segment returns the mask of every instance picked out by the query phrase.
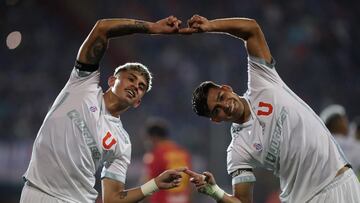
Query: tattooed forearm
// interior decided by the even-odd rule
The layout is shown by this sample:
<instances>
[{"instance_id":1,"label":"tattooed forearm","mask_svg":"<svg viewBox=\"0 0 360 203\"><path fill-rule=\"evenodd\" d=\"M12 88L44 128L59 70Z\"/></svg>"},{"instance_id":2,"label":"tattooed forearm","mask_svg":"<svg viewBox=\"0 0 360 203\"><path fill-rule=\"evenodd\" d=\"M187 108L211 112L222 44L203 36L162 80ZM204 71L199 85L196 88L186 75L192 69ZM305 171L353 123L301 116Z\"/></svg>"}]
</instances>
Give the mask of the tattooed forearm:
<instances>
[{"instance_id":1,"label":"tattooed forearm","mask_svg":"<svg viewBox=\"0 0 360 203\"><path fill-rule=\"evenodd\" d=\"M124 191L120 192L120 193L119 197L120 195L120 199L125 199L127 196L128 191L127 193L127 191Z\"/></svg>"},{"instance_id":2,"label":"tattooed forearm","mask_svg":"<svg viewBox=\"0 0 360 203\"><path fill-rule=\"evenodd\" d=\"M99 63L99 62L104 54L106 50L107 46L107 39L105 39L101 37L97 37L94 42L93 44L87 52L86 54L86 58L87 62L91 64L95 64Z\"/></svg>"},{"instance_id":3,"label":"tattooed forearm","mask_svg":"<svg viewBox=\"0 0 360 203\"><path fill-rule=\"evenodd\" d=\"M124 35L136 33L147 33L149 32L149 28L147 23L142 21L139 21L135 20L133 24L123 25L119 25L108 30L107 35L109 38Z\"/></svg>"},{"instance_id":4,"label":"tattooed forearm","mask_svg":"<svg viewBox=\"0 0 360 203\"><path fill-rule=\"evenodd\" d=\"M136 33L149 33L149 23L144 21L128 19L105 19L103 20L99 20L90 34L83 44L79 51L78 58L80 61L91 64L98 64L105 52L108 44L108 40L112 38L117 37L124 35Z\"/></svg>"}]
</instances>

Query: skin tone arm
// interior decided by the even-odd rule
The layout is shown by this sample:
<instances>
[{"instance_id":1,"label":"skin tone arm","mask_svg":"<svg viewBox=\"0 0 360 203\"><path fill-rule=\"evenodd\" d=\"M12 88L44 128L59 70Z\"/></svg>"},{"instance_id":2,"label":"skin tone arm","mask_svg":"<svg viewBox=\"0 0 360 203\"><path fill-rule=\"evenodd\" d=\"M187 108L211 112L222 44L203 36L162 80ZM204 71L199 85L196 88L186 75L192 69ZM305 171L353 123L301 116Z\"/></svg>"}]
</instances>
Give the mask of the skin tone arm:
<instances>
[{"instance_id":1,"label":"skin tone arm","mask_svg":"<svg viewBox=\"0 0 360 203\"><path fill-rule=\"evenodd\" d=\"M102 181L102 185L103 203L134 203L139 201L146 197L143 194L140 187L134 188L125 191L125 185L122 183L105 177ZM155 183L159 189L169 189L174 188L179 186L181 181L181 173L187 169L185 168L181 168L177 169L167 170L155 178Z\"/></svg>"},{"instance_id":2,"label":"skin tone arm","mask_svg":"<svg viewBox=\"0 0 360 203\"><path fill-rule=\"evenodd\" d=\"M225 193L221 200L216 201L219 203L252 203L253 201L253 190L254 184L252 183L240 183L233 186L233 195L232 195ZM206 194L203 188L209 185L216 185L216 182L214 176L209 172L205 172L202 174L197 173L187 169L185 173L191 176L191 181L196 187L198 191L198 192Z\"/></svg>"},{"instance_id":3,"label":"skin tone arm","mask_svg":"<svg viewBox=\"0 0 360 203\"><path fill-rule=\"evenodd\" d=\"M267 63L271 63L271 54L266 42L264 35L260 27L255 20L246 18L227 18L221 19L209 20L204 17L198 15L194 15L188 22L188 28L182 28L179 32L183 34L188 34L206 32L216 32L229 34L233 36L241 39L245 42L245 46L247 51L249 55L264 59Z\"/></svg>"},{"instance_id":4,"label":"skin tone arm","mask_svg":"<svg viewBox=\"0 0 360 203\"><path fill-rule=\"evenodd\" d=\"M136 33L161 34L168 34L177 33L181 23L182 22L175 17L171 16L164 19L158 21L154 23L150 22L131 19L105 19L97 21L97 22L83 43L78 52L77 59L79 61L86 64L98 64L103 56L107 48L109 39L119 37L124 35L128 35Z\"/></svg>"}]
</instances>

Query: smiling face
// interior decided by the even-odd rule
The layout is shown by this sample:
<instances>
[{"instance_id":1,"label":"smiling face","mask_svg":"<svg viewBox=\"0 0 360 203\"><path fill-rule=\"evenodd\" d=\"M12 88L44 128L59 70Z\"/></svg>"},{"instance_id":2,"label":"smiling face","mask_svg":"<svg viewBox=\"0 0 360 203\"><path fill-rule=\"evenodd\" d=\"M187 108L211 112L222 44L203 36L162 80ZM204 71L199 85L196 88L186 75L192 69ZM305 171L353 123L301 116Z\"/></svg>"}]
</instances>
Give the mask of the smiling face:
<instances>
[{"instance_id":1,"label":"smiling face","mask_svg":"<svg viewBox=\"0 0 360 203\"><path fill-rule=\"evenodd\" d=\"M207 102L208 108L210 112L210 116L211 120L217 122L226 121L237 122L241 121L242 117L244 113L244 105L241 101L239 96L235 93L233 91L231 87L226 85L223 85L219 87L213 87L209 89L207 98Z\"/></svg>"},{"instance_id":2,"label":"smiling face","mask_svg":"<svg viewBox=\"0 0 360 203\"><path fill-rule=\"evenodd\" d=\"M118 99L123 105L135 107L139 106L142 98L146 92L148 87L146 80L142 74L137 71L133 70L122 70L114 76L109 77L109 84L111 91Z\"/></svg>"}]
</instances>

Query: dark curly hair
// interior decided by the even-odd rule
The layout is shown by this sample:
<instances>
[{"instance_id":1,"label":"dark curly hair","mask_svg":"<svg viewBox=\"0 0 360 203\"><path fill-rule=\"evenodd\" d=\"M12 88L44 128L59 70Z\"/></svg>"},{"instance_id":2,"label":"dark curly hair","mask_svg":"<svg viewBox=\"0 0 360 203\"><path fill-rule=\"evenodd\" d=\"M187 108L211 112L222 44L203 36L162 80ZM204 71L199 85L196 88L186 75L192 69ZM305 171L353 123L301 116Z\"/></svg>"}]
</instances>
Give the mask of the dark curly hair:
<instances>
[{"instance_id":1,"label":"dark curly hair","mask_svg":"<svg viewBox=\"0 0 360 203\"><path fill-rule=\"evenodd\" d=\"M202 82L193 92L192 99L192 108L195 113L200 116L209 117L210 117L210 111L208 107L207 102L208 93L210 88L215 88L220 87L220 86L211 81L204 81L206 82Z\"/></svg>"},{"instance_id":2,"label":"dark curly hair","mask_svg":"<svg viewBox=\"0 0 360 203\"><path fill-rule=\"evenodd\" d=\"M152 117L148 119L147 120L145 124L146 127L145 127L147 135L151 137L155 137L166 138L169 136L169 130L168 123L163 119L156 117Z\"/></svg>"}]
</instances>

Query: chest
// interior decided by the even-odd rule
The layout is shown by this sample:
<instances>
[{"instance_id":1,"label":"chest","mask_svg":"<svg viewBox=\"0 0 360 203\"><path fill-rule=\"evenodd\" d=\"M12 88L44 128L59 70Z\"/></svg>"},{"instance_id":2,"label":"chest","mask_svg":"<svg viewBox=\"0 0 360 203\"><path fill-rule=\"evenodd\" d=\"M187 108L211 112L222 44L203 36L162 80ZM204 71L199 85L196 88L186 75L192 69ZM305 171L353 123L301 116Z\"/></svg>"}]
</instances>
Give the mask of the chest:
<instances>
[{"instance_id":1,"label":"chest","mask_svg":"<svg viewBox=\"0 0 360 203\"><path fill-rule=\"evenodd\" d=\"M107 161L112 160L119 157L125 157L130 160L131 152L131 144L129 136L125 129L124 129L120 120L111 116L107 115L103 115L99 120L98 126L96 130L97 130L98 140L98 148L100 149L102 156L102 160Z\"/></svg>"}]
</instances>

